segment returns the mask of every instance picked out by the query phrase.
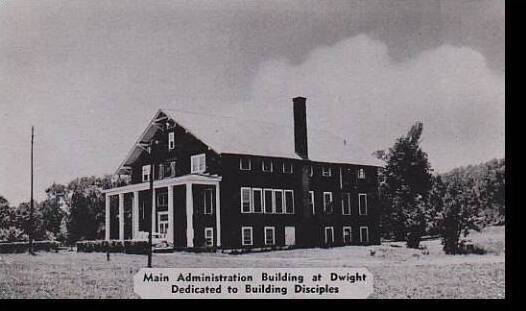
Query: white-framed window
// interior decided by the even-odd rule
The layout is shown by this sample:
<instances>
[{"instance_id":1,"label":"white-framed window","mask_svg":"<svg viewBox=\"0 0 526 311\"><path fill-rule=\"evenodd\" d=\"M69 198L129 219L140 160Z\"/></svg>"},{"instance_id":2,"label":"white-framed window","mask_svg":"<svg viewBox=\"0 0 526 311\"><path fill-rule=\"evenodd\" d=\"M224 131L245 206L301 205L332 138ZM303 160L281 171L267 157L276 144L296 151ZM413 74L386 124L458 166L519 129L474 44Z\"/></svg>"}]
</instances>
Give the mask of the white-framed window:
<instances>
[{"instance_id":1,"label":"white-framed window","mask_svg":"<svg viewBox=\"0 0 526 311\"><path fill-rule=\"evenodd\" d=\"M273 202L274 204L273 208L273 212L279 214L284 213L283 198L283 191L278 189L273 191L274 193L274 198Z\"/></svg>"},{"instance_id":2,"label":"white-framed window","mask_svg":"<svg viewBox=\"0 0 526 311\"><path fill-rule=\"evenodd\" d=\"M213 189L204 189L203 192L203 212L206 216L207 215L213 214L213 203L214 205Z\"/></svg>"},{"instance_id":3,"label":"white-framed window","mask_svg":"<svg viewBox=\"0 0 526 311\"><path fill-rule=\"evenodd\" d=\"M168 232L169 225L168 216L168 212L166 211L160 211L162 212L157 212L157 218L158 216L157 223L157 229L158 233L165 234L169 233Z\"/></svg>"},{"instance_id":4,"label":"white-framed window","mask_svg":"<svg viewBox=\"0 0 526 311\"><path fill-rule=\"evenodd\" d=\"M175 147L175 133L172 131L168 133L168 146L169 150L173 150Z\"/></svg>"},{"instance_id":5,"label":"white-framed window","mask_svg":"<svg viewBox=\"0 0 526 311\"><path fill-rule=\"evenodd\" d=\"M350 244L352 241L352 228L349 226L343 226L342 232L343 238L343 243L346 244Z\"/></svg>"},{"instance_id":6,"label":"white-framed window","mask_svg":"<svg viewBox=\"0 0 526 311\"><path fill-rule=\"evenodd\" d=\"M284 199L285 207L284 209L286 214L294 214L294 197L293 190L284 190Z\"/></svg>"},{"instance_id":7,"label":"white-framed window","mask_svg":"<svg viewBox=\"0 0 526 311\"><path fill-rule=\"evenodd\" d=\"M263 193L262 189L258 188L253 188L252 191L253 213L262 213L263 211Z\"/></svg>"},{"instance_id":8,"label":"white-framed window","mask_svg":"<svg viewBox=\"0 0 526 311\"><path fill-rule=\"evenodd\" d=\"M267 159L262 159L262 171L267 172L272 172L273 170L273 162L271 160Z\"/></svg>"},{"instance_id":9,"label":"white-framed window","mask_svg":"<svg viewBox=\"0 0 526 311\"><path fill-rule=\"evenodd\" d=\"M351 194L349 193L342 193L342 215L351 215Z\"/></svg>"},{"instance_id":10,"label":"white-framed window","mask_svg":"<svg viewBox=\"0 0 526 311\"><path fill-rule=\"evenodd\" d=\"M157 175L158 173L158 179L163 179L164 177L164 164L159 164L158 166L158 170Z\"/></svg>"},{"instance_id":11,"label":"white-framed window","mask_svg":"<svg viewBox=\"0 0 526 311\"><path fill-rule=\"evenodd\" d=\"M359 193L359 215L367 215L367 194L363 193Z\"/></svg>"},{"instance_id":12,"label":"white-framed window","mask_svg":"<svg viewBox=\"0 0 526 311\"><path fill-rule=\"evenodd\" d=\"M242 187L241 190L241 212L244 213L250 213L252 210L251 197L251 189L247 187Z\"/></svg>"},{"instance_id":13,"label":"white-framed window","mask_svg":"<svg viewBox=\"0 0 526 311\"><path fill-rule=\"evenodd\" d=\"M360 242L363 243L368 243L369 241L369 236L368 227L366 226L361 226L360 229Z\"/></svg>"},{"instance_id":14,"label":"white-framed window","mask_svg":"<svg viewBox=\"0 0 526 311\"><path fill-rule=\"evenodd\" d=\"M250 158L242 157L240 159L240 170L251 170L251 160Z\"/></svg>"},{"instance_id":15,"label":"white-framed window","mask_svg":"<svg viewBox=\"0 0 526 311\"><path fill-rule=\"evenodd\" d=\"M176 161L171 161L169 167L169 171L170 169L169 175L170 177L174 177L176 173Z\"/></svg>"},{"instance_id":16,"label":"white-framed window","mask_svg":"<svg viewBox=\"0 0 526 311\"><path fill-rule=\"evenodd\" d=\"M313 177L314 175L314 167L311 165L309 168L309 177Z\"/></svg>"},{"instance_id":17,"label":"white-framed window","mask_svg":"<svg viewBox=\"0 0 526 311\"><path fill-rule=\"evenodd\" d=\"M206 168L206 155L204 154L197 154L199 155L195 155L191 156L191 173L201 173L205 172Z\"/></svg>"},{"instance_id":18,"label":"white-framed window","mask_svg":"<svg viewBox=\"0 0 526 311\"><path fill-rule=\"evenodd\" d=\"M146 165L142 166L142 181L145 182L149 181L150 179L151 168L150 165Z\"/></svg>"},{"instance_id":19,"label":"white-framed window","mask_svg":"<svg viewBox=\"0 0 526 311\"><path fill-rule=\"evenodd\" d=\"M264 189L264 213L269 213L267 214L273 213L274 207L273 209L274 203L273 204L274 199L273 190L271 189Z\"/></svg>"},{"instance_id":20,"label":"white-framed window","mask_svg":"<svg viewBox=\"0 0 526 311\"><path fill-rule=\"evenodd\" d=\"M309 191L309 203L308 201L310 208L311 206L312 213L314 216L315 212L315 196L314 191Z\"/></svg>"},{"instance_id":21,"label":"white-framed window","mask_svg":"<svg viewBox=\"0 0 526 311\"><path fill-rule=\"evenodd\" d=\"M330 244L334 243L334 229L331 225L331 227L324 227L324 240L325 244Z\"/></svg>"},{"instance_id":22,"label":"white-framed window","mask_svg":"<svg viewBox=\"0 0 526 311\"><path fill-rule=\"evenodd\" d=\"M243 227L241 228L242 234L242 245L244 246L248 246L253 245L253 228L251 227Z\"/></svg>"},{"instance_id":23,"label":"white-framed window","mask_svg":"<svg viewBox=\"0 0 526 311\"><path fill-rule=\"evenodd\" d=\"M293 167L292 163L288 162L284 162L282 168L283 173L292 174L293 172Z\"/></svg>"},{"instance_id":24,"label":"white-framed window","mask_svg":"<svg viewBox=\"0 0 526 311\"><path fill-rule=\"evenodd\" d=\"M331 167L323 166L322 169L322 176L327 177L331 177L332 175L332 171Z\"/></svg>"},{"instance_id":25,"label":"white-framed window","mask_svg":"<svg viewBox=\"0 0 526 311\"><path fill-rule=\"evenodd\" d=\"M358 173L357 175L358 179L365 179L365 170L363 168L359 168L361 169L358 169Z\"/></svg>"},{"instance_id":26,"label":"white-framed window","mask_svg":"<svg viewBox=\"0 0 526 311\"><path fill-rule=\"evenodd\" d=\"M333 209L333 196L332 192L323 192L323 204L324 212L328 214L332 213Z\"/></svg>"},{"instance_id":27,"label":"white-framed window","mask_svg":"<svg viewBox=\"0 0 526 311\"><path fill-rule=\"evenodd\" d=\"M274 245L275 243L275 227L264 227L265 245Z\"/></svg>"},{"instance_id":28,"label":"white-framed window","mask_svg":"<svg viewBox=\"0 0 526 311\"><path fill-rule=\"evenodd\" d=\"M210 247L214 246L214 232L213 227L207 227L205 228L204 228L205 246Z\"/></svg>"},{"instance_id":29,"label":"white-framed window","mask_svg":"<svg viewBox=\"0 0 526 311\"><path fill-rule=\"evenodd\" d=\"M157 203L157 207L167 207L168 205L168 193L166 192L162 192L160 193L156 193Z\"/></svg>"}]
</instances>

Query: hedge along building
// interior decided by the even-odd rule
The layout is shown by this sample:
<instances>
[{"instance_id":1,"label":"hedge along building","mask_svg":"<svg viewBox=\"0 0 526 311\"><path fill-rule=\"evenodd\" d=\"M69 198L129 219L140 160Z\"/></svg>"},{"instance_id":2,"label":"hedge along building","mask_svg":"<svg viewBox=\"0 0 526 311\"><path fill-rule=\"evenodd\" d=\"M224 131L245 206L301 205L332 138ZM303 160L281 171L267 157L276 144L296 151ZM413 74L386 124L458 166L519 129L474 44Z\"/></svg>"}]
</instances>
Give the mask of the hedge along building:
<instances>
[{"instance_id":1,"label":"hedge along building","mask_svg":"<svg viewBox=\"0 0 526 311\"><path fill-rule=\"evenodd\" d=\"M105 190L106 198L106 239L144 239L150 225L153 232L162 235L177 248L191 248L210 247L227 249L284 246L308 247L379 243L378 174L378 161L370 155L363 157L343 140L323 130L307 130L306 98L297 97L293 99L293 119L289 126L254 120L165 110L158 110L115 174L131 176L130 185ZM147 145L154 141L158 142L153 147L153 161ZM153 202L150 193L150 178L154 185ZM151 171L150 161L154 162L154 172Z\"/></svg>"}]
</instances>

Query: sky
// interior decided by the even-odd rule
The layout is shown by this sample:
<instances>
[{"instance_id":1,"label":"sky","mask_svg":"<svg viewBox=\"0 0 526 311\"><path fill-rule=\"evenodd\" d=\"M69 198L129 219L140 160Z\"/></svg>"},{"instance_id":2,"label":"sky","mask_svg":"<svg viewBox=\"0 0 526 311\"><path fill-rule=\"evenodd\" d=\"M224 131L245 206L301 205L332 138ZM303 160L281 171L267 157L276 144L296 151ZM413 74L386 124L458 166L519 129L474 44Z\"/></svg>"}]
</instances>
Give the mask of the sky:
<instances>
[{"instance_id":1,"label":"sky","mask_svg":"<svg viewBox=\"0 0 526 311\"><path fill-rule=\"evenodd\" d=\"M0 0L0 194L14 204L30 200L30 126L35 125L35 197L40 200L45 197L45 188L54 182L65 183L77 177L113 173L158 108L164 108L264 119L286 124L292 123L292 97L307 96L308 127L326 129L371 152L389 147L417 121L424 122L422 145L435 172L444 172L458 166L477 163L504 156L505 69L504 44L504 1L413 0L237 1L58 1Z\"/></svg>"}]
</instances>

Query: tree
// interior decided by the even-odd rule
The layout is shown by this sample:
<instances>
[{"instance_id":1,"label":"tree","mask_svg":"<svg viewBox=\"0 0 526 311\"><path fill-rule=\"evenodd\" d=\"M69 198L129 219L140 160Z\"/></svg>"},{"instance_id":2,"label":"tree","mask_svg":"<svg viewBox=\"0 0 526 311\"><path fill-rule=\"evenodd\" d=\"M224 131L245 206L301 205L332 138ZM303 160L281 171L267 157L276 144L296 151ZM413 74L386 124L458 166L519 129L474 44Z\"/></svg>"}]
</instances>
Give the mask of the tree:
<instances>
[{"instance_id":1,"label":"tree","mask_svg":"<svg viewBox=\"0 0 526 311\"><path fill-rule=\"evenodd\" d=\"M68 241L72 243L79 240L88 239L93 239L102 238L104 233L105 217L105 200L104 195L100 190L110 188L113 184L111 180L111 176L107 175L101 178L95 176L78 178L72 181L68 184L67 188L71 193L70 208L66 222Z\"/></svg>"},{"instance_id":2,"label":"tree","mask_svg":"<svg viewBox=\"0 0 526 311\"><path fill-rule=\"evenodd\" d=\"M61 224L66 212L63 208L63 206L67 198L66 194L66 186L59 184L54 183L46 189L46 193L47 197L42 203L40 208L43 219L42 219L45 230L52 232L55 236L59 234L61 229Z\"/></svg>"},{"instance_id":3,"label":"tree","mask_svg":"<svg viewBox=\"0 0 526 311\"><path fill-rule=\"evenodd\" d=\"M8 228L12 223L13 213L13 209L11 208L7 199L0 195L0 228Z\"/></svg>"},{"instance_id":4,"label":"tree","mask_svg":"<svg viewBox=\"0 0 526 311\"><path fill-rule=\"evenodd\" d=\"M25 235L28 235L30 230L32 230L34 240L42 240L47 239L46 231L43 225L42 218L42 214L40 210L40 204L35 201L35 209L31 218L30 209L30 202L24 202L19 204L14 214L14 218L13 222L15 227L23 231Z\"/></svg>"},{"instance_id":5,"label":"tree","mask_svg":"<svg viewBox=\"0 0 526 311\"><path fill-rule=\"evenodd\" d=\"M383 208L382 229L397 239L406 241L408 247L415 248L419 246L421 236L425 233L429 194L432 184L431 168L426 154L419 145L423 130L423 125L420 121L411 127L406 136L399 137L394 145L387 152L383 151L377 152L377 156L387 162L382 174L382 181L380 185L380 193Z\"/></svg>"},{"instance_id":6,"label":"tree","mask_svg":"<svg viewBox=\"0 0 526 311\"><path fill-rule=\"evenodd\" d=\"M446 254L457 254L460 250L459 244L461 233L464 237L469 234L469 230L473 230L480 231L479 205L477 201L477 195L474 190L472 182L468 182L467 184L463 184L460 179L456 178L449 181L447 185L443 201L443 211L440 218L440 224L443 248Z\"/></svg>"}]
</instances>

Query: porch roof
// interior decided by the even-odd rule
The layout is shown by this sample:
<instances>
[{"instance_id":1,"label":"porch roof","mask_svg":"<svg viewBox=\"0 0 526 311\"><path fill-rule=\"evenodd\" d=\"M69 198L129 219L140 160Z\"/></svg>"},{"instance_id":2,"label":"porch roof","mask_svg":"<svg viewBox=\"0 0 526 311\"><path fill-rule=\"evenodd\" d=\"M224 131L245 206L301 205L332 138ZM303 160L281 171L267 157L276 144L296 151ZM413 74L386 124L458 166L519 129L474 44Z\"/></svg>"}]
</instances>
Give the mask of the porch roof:
<instances>
[{"instance_id":1,"label":"porch roof","mask_svg":"<svg viewBox=\"0 0 526 311\"><path fill-rule=\"evenodd\" d=\"M154 180L154 189L159 188L177 185L190 184L207 184L214 185L221 181L223 177L216 175L192 174L170 178L166 178L158 180ZM137 191L150 190L150 182L143 182L143 183L127 185L125 186L107 189L101 191L107 195L114 195L122 193L127 193Z\"/></svg>"}]
</instances>

